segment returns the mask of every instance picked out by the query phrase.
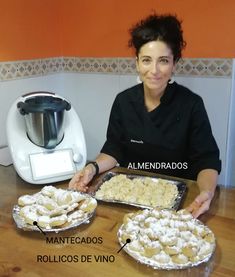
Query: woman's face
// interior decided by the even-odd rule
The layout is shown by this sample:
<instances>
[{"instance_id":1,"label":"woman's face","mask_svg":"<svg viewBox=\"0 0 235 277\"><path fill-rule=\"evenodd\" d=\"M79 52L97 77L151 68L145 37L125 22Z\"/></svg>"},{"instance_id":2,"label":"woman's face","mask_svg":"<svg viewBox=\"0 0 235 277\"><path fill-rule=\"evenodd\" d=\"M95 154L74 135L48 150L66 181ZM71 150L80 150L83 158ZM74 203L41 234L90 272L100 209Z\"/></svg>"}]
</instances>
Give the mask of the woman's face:
<instances>
[{"instance_id":1,"label":"woman's face","mask_svg":"<svg viewBox=\"0 0 235 277\"><path fill-rule=\"evenodd\" d=\"M161 93L166 87L168 82L171 77L175 67L174 59L171 48L169 48L167 44L161 41L152 41L143 45L140 49L139 54L136 61L137 70L145 88L152 91L157 91Z\"/></svg>"}]
</instances>

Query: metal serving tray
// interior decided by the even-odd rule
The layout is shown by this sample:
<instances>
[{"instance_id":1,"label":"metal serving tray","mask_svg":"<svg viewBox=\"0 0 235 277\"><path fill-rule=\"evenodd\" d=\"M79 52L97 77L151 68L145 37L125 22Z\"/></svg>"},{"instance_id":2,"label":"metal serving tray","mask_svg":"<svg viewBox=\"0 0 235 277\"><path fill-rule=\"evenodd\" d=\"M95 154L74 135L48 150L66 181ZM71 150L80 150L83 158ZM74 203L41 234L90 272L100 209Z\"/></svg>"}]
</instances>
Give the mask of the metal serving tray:
<instances>
[{"instance_id":1,"label":"metal serving tray","mask_svg":"<svg viewBox=\"0 0 235 277\"><path fill-rule=\"evenodd\" d=\"M68 230L79 226L83 224L87 224L90 223L90 219L95 215L95 209L93 212L89 213L85 213L84 217L74 219L69 222L67 222L62 225L57 227L49 228L50 229L40 227L42 231L46 233L50 232L54 232L58 233L59 232ZM39 231L40 233L40 229L36 226L26 223L23 217L21 217L20 212L21 207L18 205L14 205L12 212L12 215L14 220L17 227L18 228L25 231ZM91 195L84 193L80 193L87 196L87 198L91 198ZM77 208L73 211L68 213L70 215L77 211ZM39 193L37 193L33 195L37 195Z\"/></svg>"},{"instance_id":2,"label":"metal serving tray","mask_svg":"<svg viewBox=\"0 0 235 277\"><path fill-rule=\"evenodd\" d=\"M125 252L129 255L135 260L140 263L151 267L154 269L167 270L175 270L191 268L207 262L210 260L215 251L216 245L214 242L211 253L206 256L202 259L196 262L190 262L190 261L185 264L177 264L172 262L165 264L161 264L151 258L148 258L141 255L141 254L129 249L128 244L124 247L122 246L124 245L121 239L121 235L123 231L123 228L124 224L122 224L119 229L117 233L117 236L119 243ZM200 221L196 219L193 219L192 222L193 222L199 226L204 224ZM207 230L212 233L212 231L206 226L205 226Z\"/></svg>"},{"instance_id":3,"label":"metal serving tray","mask_svg":"<svg viewBox=\"0 0 235 277\"><path fill-rule=\"evenodd\" d=\"M126 177L132 179L136 178L140 178L142 179L147 177L153 179L151 180L163 179L167 181L176 186L178 190L178 194L175 199L174 203L171 208L175 210L179 209L181 203L186 192L187 188L186 184L185 183L170 179L149 176L134 174L127 174L120 172L114 172L110 171L105 174L101 180L99 180L95 187L95 188L92 189L92 193L90 190L90 194L97 200L105 202L113 203L117 203L129 205L142 208L146 208L148 209L153 208L152 206L148 206L136 203L129 202L117 200L109 199L101 199L96 197L95 195L96 193L102 185L103 183L109 180L113 177L122 174L122 175L126 175ZM163 208L165 207L160 207Z\"/></svg>"}]
</instances>

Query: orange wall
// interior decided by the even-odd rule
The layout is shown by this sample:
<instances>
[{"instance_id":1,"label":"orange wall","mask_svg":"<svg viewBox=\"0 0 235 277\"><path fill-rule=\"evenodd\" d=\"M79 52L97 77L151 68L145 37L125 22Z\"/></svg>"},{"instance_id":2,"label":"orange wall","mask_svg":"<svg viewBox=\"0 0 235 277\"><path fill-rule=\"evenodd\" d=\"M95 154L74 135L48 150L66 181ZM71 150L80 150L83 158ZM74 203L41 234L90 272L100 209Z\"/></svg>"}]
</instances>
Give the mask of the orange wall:
<instances>
[{"instance_id":1,"label":"orange wall","mask_svg":"<svg viewBox=\"0 0 235 277\"><path fill-rule=\"evenodd\" d=\"M0 0L0 61L6 61L30 59L36 58L58 56L62 56L60 41L60 15L58 3L58 0Z\"/></svg>"},{"instance_id":2,"label":"orange wall","mask_svg":"<svg viewBox=\"0 0 235 277\"><path fill-rule=\"evenodd\" d=\"M218 58L235 57L235 35L234 31L235 19L235 0L6 0L0 0L0 61L7 61L60 56L86 56L103 57L132 56L133 52L127 47L128 35L128 30L131 25L154 10L160 13L176 13L183 21L183 27L187 46L183 56L200 58L205 57Z\"/></svg>"},{"instance_id":3,"label":"orange wall","mask_svg":"<svg viewBox=\"0 0 235 277\"><path fill-rule=\"evenodd\" d=\"M136 21L145 16L154 10L160 13L176 13L183 21L183 27L187 46L183 56L188 57L235 57L235 34L234 30L235 22L235 0L98 0L90 0L86 1L72 0L62 1L63 19L63 31L62 35L64 39L63 52L64 56L107 56L129 56L133 54L127 46L128 36L128 30Z\"/></svg>"}]
</instances>

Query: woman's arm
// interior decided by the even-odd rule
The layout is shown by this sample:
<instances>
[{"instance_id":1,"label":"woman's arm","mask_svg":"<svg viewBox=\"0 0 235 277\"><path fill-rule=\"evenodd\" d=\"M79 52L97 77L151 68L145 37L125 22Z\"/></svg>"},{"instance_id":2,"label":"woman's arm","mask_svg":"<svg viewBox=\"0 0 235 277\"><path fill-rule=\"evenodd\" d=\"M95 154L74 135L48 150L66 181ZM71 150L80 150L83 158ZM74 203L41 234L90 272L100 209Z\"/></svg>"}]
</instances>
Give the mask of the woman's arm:
<instances>
[{"instance_id":1,"label":"woman's arm","mask_svg":"<svg viewBox=\"0 0 235 277\"><path fill-rule=\"evenodd\" d=\"M87 165L87 166L82 169L82 170L77 172L71 180L69 184L69 188L76 189L85 192L88 190L88 185L89 183L93 178L96 172L96 169L94 165L90 164ZM96 159L97 160L95 160L99 168L99 173L101 173L110 169L117 165L117 163L116 159L109 155L102 153L100 153Z\"/></svg>"},{"instance_id":2,"label":"woman's arm","mask_svg":"<svg viewBox=\"0 0 235 277\"><path fill-rule=\"evenodd\" d=\"M198 174L197 178L197 182L199 189L200 193L190 205L187 209L191 212L194 217L196 218L208 210L209 210L210 204L214 196L215 191L217 184L218 173L216 170L212 169L202 169Z\"/></svg>"},{"instance_id":3,"label":"woman's arm","mask_svg":"<svg viewBox=\"0 0 235 277\"><path fill-rule=\"evenodd\" d=\"M100 153L96 159L95 161L96 161L99 167L99 173L102 173L116 166L117 164L117 163L116 159L109 155L104 153Z\"/></svg>"}]
</instances>

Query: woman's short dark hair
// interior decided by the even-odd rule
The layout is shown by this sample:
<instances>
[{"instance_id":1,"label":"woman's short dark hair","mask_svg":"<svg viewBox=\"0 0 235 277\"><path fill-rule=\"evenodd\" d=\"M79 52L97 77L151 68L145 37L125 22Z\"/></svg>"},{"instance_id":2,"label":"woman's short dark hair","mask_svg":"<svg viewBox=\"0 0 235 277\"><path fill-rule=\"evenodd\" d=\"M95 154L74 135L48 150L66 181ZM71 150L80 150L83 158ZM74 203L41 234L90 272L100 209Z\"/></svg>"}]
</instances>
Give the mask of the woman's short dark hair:
<instances>
[{"instance_id":1,"label":"woman's short dark hair","mask_svg":"<svg viewBox=\"0 0 235 277\"><path fill-rule=\"evenodd\" d=\"M186 43L183 38L183 32L181 26L181 21L178 20L176 16L172 15L159 15L153 14L144 19L137 23L134 27L130 29L131 38L128 45L135 48L136 56L138 56L141 47L145 44L151 41L155 41L157 40L165 42L171 49L174 57L174 62L178 61L181 57L181 53L183 48L185 47Z\"/></svg>"}]
</instances>

